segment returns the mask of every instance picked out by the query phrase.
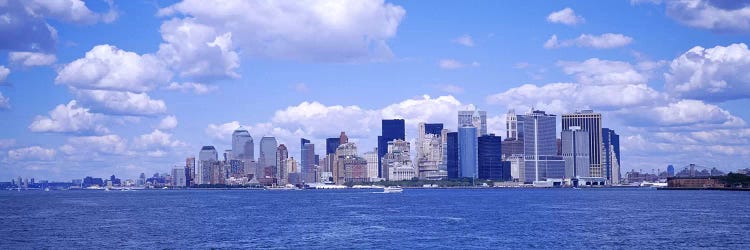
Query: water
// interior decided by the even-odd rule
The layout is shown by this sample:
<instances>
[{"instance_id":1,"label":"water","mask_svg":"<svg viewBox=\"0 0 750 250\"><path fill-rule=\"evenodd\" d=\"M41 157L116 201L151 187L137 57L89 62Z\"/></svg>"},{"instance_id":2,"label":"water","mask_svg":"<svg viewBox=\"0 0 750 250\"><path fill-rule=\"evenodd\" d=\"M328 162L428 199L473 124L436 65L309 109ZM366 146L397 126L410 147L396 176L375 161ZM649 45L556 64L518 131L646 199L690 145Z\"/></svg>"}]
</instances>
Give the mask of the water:
<instances>
[{"instance_id":1,"label":"water","mask_svg":"<svg viewBox=\"0 0 750 250\"><path fill-rule=\"evenodd\" d=\"M400 194L378 194L371 190L285 191L218 190L145 190L133 192L75 191L28 192L0 191L0 249L39 248L265 248L318 249L423 248L573 248L618 248L703 248L748 249L750 230L750 192L706 191L661 191L641 189L550 189L418 190L409 189Z\"/></svg>"}]
</instances>

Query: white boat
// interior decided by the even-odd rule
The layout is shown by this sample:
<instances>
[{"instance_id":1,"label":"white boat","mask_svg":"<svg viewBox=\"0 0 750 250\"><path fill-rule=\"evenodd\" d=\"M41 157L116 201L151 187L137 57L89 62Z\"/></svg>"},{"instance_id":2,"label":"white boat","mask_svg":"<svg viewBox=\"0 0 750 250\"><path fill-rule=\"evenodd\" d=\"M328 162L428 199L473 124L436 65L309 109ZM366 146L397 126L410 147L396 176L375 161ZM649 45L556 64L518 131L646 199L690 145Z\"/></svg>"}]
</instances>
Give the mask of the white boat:
<instances>
[{"instance_id":1,"label":"white boat","mask_svg":"<svg viewBox=\"0 0 750 250\"><path fill-rule=\"evenodd\" d=\"M50 190L47 186L44 190L45 192L49 192Z\"/></svg>"},{"instance_id":2,"label":"white boat","mask_svg":"<svg viewBox=\"0 0 750 250\"><path fill-rule=\"evenodd\" d=\"M383 193L399 193L403 192L403 188L396 186L391 186L387 187L384 187L384 189Z\"/></svg>"}]
</instances>

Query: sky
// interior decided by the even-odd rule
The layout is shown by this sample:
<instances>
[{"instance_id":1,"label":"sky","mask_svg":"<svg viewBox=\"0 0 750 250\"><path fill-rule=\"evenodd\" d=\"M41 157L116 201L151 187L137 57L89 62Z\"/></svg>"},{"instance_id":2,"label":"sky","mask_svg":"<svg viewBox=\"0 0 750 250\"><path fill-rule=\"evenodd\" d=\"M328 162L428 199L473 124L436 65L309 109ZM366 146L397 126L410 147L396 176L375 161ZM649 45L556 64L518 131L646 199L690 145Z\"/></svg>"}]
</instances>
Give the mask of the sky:
<instances>
[{"instance_id":1,"label":"sky","mask_svg":"<svg viewBox=\"0 0 750 250\"><path fill-rule=\"evenodd\" d=\"M551 1L369 1L229 1L207 0L162 1L0 0L0 181L18 177L65 181L87 176L133 178L142 173L168 173L173 166L182 166L186 157L195 156L203 145L215 145L220 152L230 148L231 132L241 126L249 130L257 145L263 136L274 136L290 149L290 155L298 158L300 137L311 139L318 154L324 154L324 140L345 131L362 154L375 148L381 119L406 119L408 140L415 138L418 122L438 122L455 131L458 110L477 108L488 112L488 131L505 137L505 115L510 108L521 114L534 108L558 115L588 108L603 113L603 125L620 133L622 173L632 170L652 172L673 163L678 169L691 163L729 171L746 168L750 155L750 55L750 1L711 0Z\"/></svg>"}]
</instances>

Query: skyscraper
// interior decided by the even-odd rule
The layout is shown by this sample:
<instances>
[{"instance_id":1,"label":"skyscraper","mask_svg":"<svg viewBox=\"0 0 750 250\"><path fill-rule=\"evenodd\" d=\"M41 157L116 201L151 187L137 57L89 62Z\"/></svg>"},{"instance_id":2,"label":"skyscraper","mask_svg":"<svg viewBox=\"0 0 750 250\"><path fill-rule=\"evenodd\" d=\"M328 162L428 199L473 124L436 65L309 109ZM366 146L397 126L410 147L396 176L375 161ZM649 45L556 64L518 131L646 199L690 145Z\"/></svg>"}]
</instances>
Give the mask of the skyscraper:
<instances>
[{"instance_id":1,"label":"skyscraper","mask_svg":"<svg viewBox=\"0 0 750 250\"><path fill-rule=\"evenodd\" d=\"M458 128L468 126L472 126L476 127L478 131L477 135L479 136L487 134L487 128L486 111L481 111L476 109L474 110L458 111Z\"/></svg>"},{"instance_id":2,"label":"skyscraper","mask_svg":"<svg viewBox=\"0 0 750 250\"><path fill-rule=\"evenodd\" d=\"M310 143L310 140L304 139L306 138L301 138L300 143L301 141L301 158L300 156L301 164L301 177L303 182L308 183L314 183L317 179L315 165L315 161L314 144Z\"/></svg>"},{"instance_id":3,"label":"skyscraper","mask_svg":"<svg viewBox=\"0 0 750 250\"><path fill-rule=\"evenodd\" d=\"M524 177L525 182L543 181L549 178L564 178L564 162L561 156L557 156L556 131L556 116L551 114L547 114L543 111L533 110L531 112L519 117L519 122L523 120L524 156Z\"/></svg>"},{"instance_id":4,"label":"skyscraper","mask_svg":"<svg viewBox=\"0 0 750 250\"><path fill-rule=\"evenodd\" d=\"M232 147L233 157L237 159L246 160L255 160L254 153L254 142L252 137L247 130L241 127L233 132L232 137Z\"/></svg>"},{"instance_id":5,"label":"skyscraper","mask_svg":"<svg viewBox=\"0 0 750 250\"><path fill-rule=\"evenodd\" d=\"M450 132L446 134L446 163L447 177L451 179L460 178L459 159L459 137L457 132Z\"/></svg>"},{"instance_id":6,"label":"skyscraper","mask_svg":"<svg viewBox=\"0 0 750 250\"><path fill-rule=\"evenodd\" d=\"M480 136L478 139L478 178L482 179L501 180L510 180L510 162L503 162L501 153L502 149L502 138L493 134Z\"/></svg>"},{"instance_id":7,"label":"skyscraper","mask_svg":"<svg viewBox=\"0 0 750 250\"><path fill-rule=\"evenodd\" d=\"M668 165L667 170L667 175L668 177L672 177L675 176L675 169L673 165Z\"/></svg>"},{"instance_id":8,"label":"skyscraper","mask_svg":"<svg viewBox=\"0 0 750 250\"><path fill-rule=\"evenodd\" d=\"M378 163L377 148L374 148L373 151L364 153L364 157L367 162L367 177L372 181L379 176L378 169Z\"/></svg>"},{"instance_id":9,"label":"skyscraper","mask_svg":"<svg viewBox=\"0 0 750 250\"><path fill-rule=\"evenodd\" d=\"M196 170L197 184L210 184L210 181L212 172L212 168L217 161L218 163L218 153L214 146L203 146L199 154L199 158L200 166Z\"/></svg>"},{"instance_id":10,"label":"skyscraper","mask_svg":"<svg viewBox=\"0 0 750 250\"><path fill-rule=\"evenodd\" d=\"M518 129L519 131L518 122L518 118L513 109L510 109L506 115L506 140L518 139Z\"/></svg>"},{"instance_id":11,"label":"skyscraper","mask_svg":"<svg viewBox=\"0 0 750 250\"><path fill-rule=\"evenodd\" d=\"M195 180L196 170L196 161L195 157L189 157L187 158L186 159L186 165L185 165L187 173L186 174L186 184L187 186L191 186L195 184L196 178Z\"/></svg>"},{"instance_id":12,"label":"skyscraper","mask_svg":"<svg viewBox=\"0 0 750 250\"><path fill-rule=\"evenodd\" d=\"M588 132L590 145L589 148L589 160L590 168L589 172L591 177L607 177L606 172L603 168L602 145L602 128L601 113L595 113L591 110L583 110L570 114L564 114L562 117L562 129L567 129L572 126L578 126L583 130Z\"/></svg>"},{"instance_id":13,"label":"skyscraper","mask_svg":"<svg viewBox=\"0 0 750 250\"><path fill-rule=\"evenodd\" d=\"M442 133L443 124L433 124L419 123L419 129L418 136L415 147L416 155L415 162L417 165L419 179L429 179L434 180L446 177L447 173L444 169L441 171L440 167L443 163L444 159L444 155Z\"/></svg>"},{"instance_id":14,"label":"skyscraper","mask_svg":"<svg viewBox=\"0 0 750 250\"><path fill-rule=\"evenodd\" d=\"M172 173L171 174L172 180L171 185L174 187L184 187L187 185L186 180L186 167L178 166L177 166L172 169Z\"/></svg>"},{"instance_id":15,"label":"skyscraper","mask_svg":"<svg viewBox=\"0 0 750 250\"><path fill-rule=\"evenodd\" d=\"M382 169L384 173L380 173L386 180L393 181L410 180L416 176L416 170L413 165L410 154L410 142L399 139L387 142L387 153L382 158Z\"/></svg>"},{"instance_id":16,"label":"skyscraper","mask_svg":"<svg viewBox=\"0 0 750 250\"><path fill-rule=\"evenodd\" d=\"M275 176L277 160L276 155L277 148L278 146L275 137L263 136L259 144L260 148L260 157L258 161L258 168L263 172L271 172ZM268 169L270 171L265 171Z\"/></svg>"},{"instance_id":17,"label":"skyscraper","mask_svg":"<svg viewBox=\"0 0 750 250\"><path fill-rule=\"evenodd\" d=\"M340 134L339 141L340 139L339 144L344 144L349 142L348 139L348 137L344 131L343 130Z\"/></svg>"},{"instance_id":18,"label":"skyscraper","mask_svg":"<svg viewBox=\"0 0 750 250\"><path fill-rule=\"evenodd\" d=\"M424 125L423 134L427 134L440 135L443 128L444 127L442 123L425 123Z\"/></svg>"},{"instance_id":19,"label":"skyscraper","mask_svg":"<svg viewBox=\"0 0 750 250\"><path fill-rule=\"evenodd\" d=\"M466 126L458 128L459 152L459 161L460 177L467 178L478 178L478 157L477 155L478 151L477 128L472 126Z\"/></svg>"},{"instance_id":20,"label":"skyscraper","mask_svg":"<svg viewBox=\"0 0 750 250\"><path fill-rule=\"evenodd\" d=\"M604 154L604 167L607 179L610 180L610 184L619 184L620 180L620 157L619 136L614 130L607 128L602 128L602 139Z\"/></svg>"},{"instance_id":21,"label":"skyscraper","mask_svg":"<svg viewBox=\"0 0 750 250\"><path fill-rule=\"evenodd\" d=\"M280 144L277 148L276 153L276 173L277 183L281 185L287 184L288 176L286 166L287 166L286 162L288 157L288 149L284 144Z\"/></svg>"},{"instance_id":22,"label":"skyscraper","mask_svg":"<svg viewBox=\"0 0 750 250\"><path fill-rule=\"evenodd\" d=\"M380 174L379 178L384 178L386 177L381 175L384 173L382 165L382 159L384 155L388 152L388 142L395 140L405 140L405 121L402 119L394 119L390 120L382 120L381 132L381 136L378 136L378 173Z\"/></svg>"},{"instance_id":23,"label":"skyscraper","mask_svg":"<svg viewBox=\"0 0 750 250\"><path fill-rule=\"evenodd\" d=\"M504 161L508 160L512 155L521 156L524 152L523 137L521 136L523 131L523 124L522 120L518 120L520 116L515 114L515 111L511 108L506 115L506 139L502 143L502 157Z\"/></svg>"},{"instance_id":24,"label":"skyscraper","mask_svg":"<svg viewBox=\"0 0 750 250\"><path fill-rule=\"evenodd\" d=\"M576 179L580 177L590 177L589 170L590 163L589 162L589 153L590 143L588 135L589 133L577 126L572 126L567 129L562 131L561 135L562 147L562 155L565 162L565 177L567 178Z\"/></svg>"},{"instance_id":25,"label":"skyscraper","mask_svg":"<svg viewBox=\"0 0 750 250\"><path fill-rule=\"evenodd\" d=\"M341 139L339 138L327 138L326 141L326 155L335 154L336 150L341 143L340 144Z\"/></svg>"}]
</instances>

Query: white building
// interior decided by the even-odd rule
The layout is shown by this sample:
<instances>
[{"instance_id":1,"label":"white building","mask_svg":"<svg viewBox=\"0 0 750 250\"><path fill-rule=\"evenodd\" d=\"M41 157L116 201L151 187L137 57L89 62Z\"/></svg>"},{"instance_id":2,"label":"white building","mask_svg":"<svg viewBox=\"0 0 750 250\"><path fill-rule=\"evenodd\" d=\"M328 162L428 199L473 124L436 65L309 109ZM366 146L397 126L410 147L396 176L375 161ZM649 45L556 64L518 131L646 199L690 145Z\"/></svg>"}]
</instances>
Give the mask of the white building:
<instances>
[{"instance_id":1,"label":"white building","mask_svg":"<svg viewBox=\"0 0 750 250\"><path fill-rule=\"evenodd\" d=\"M399 139L397 140L389 141L387 145L388 149L382 160L383 176L386 180L392 181L405 180L409 180L415 177L417 172L410 157L410 143Z\"/></svg>"},{"instance_id":2,"label":"white building","mask_svg":"<svg viewBox=\"0 0 750 250\"><path fill-rule=\"evenodd\" d=\"M174 167L172 170L172 175L171 173L172 180L171 185L174 187L185 187L187 183L186 178L186 176L185 167Z\"/></svg>"}]
</instances>

